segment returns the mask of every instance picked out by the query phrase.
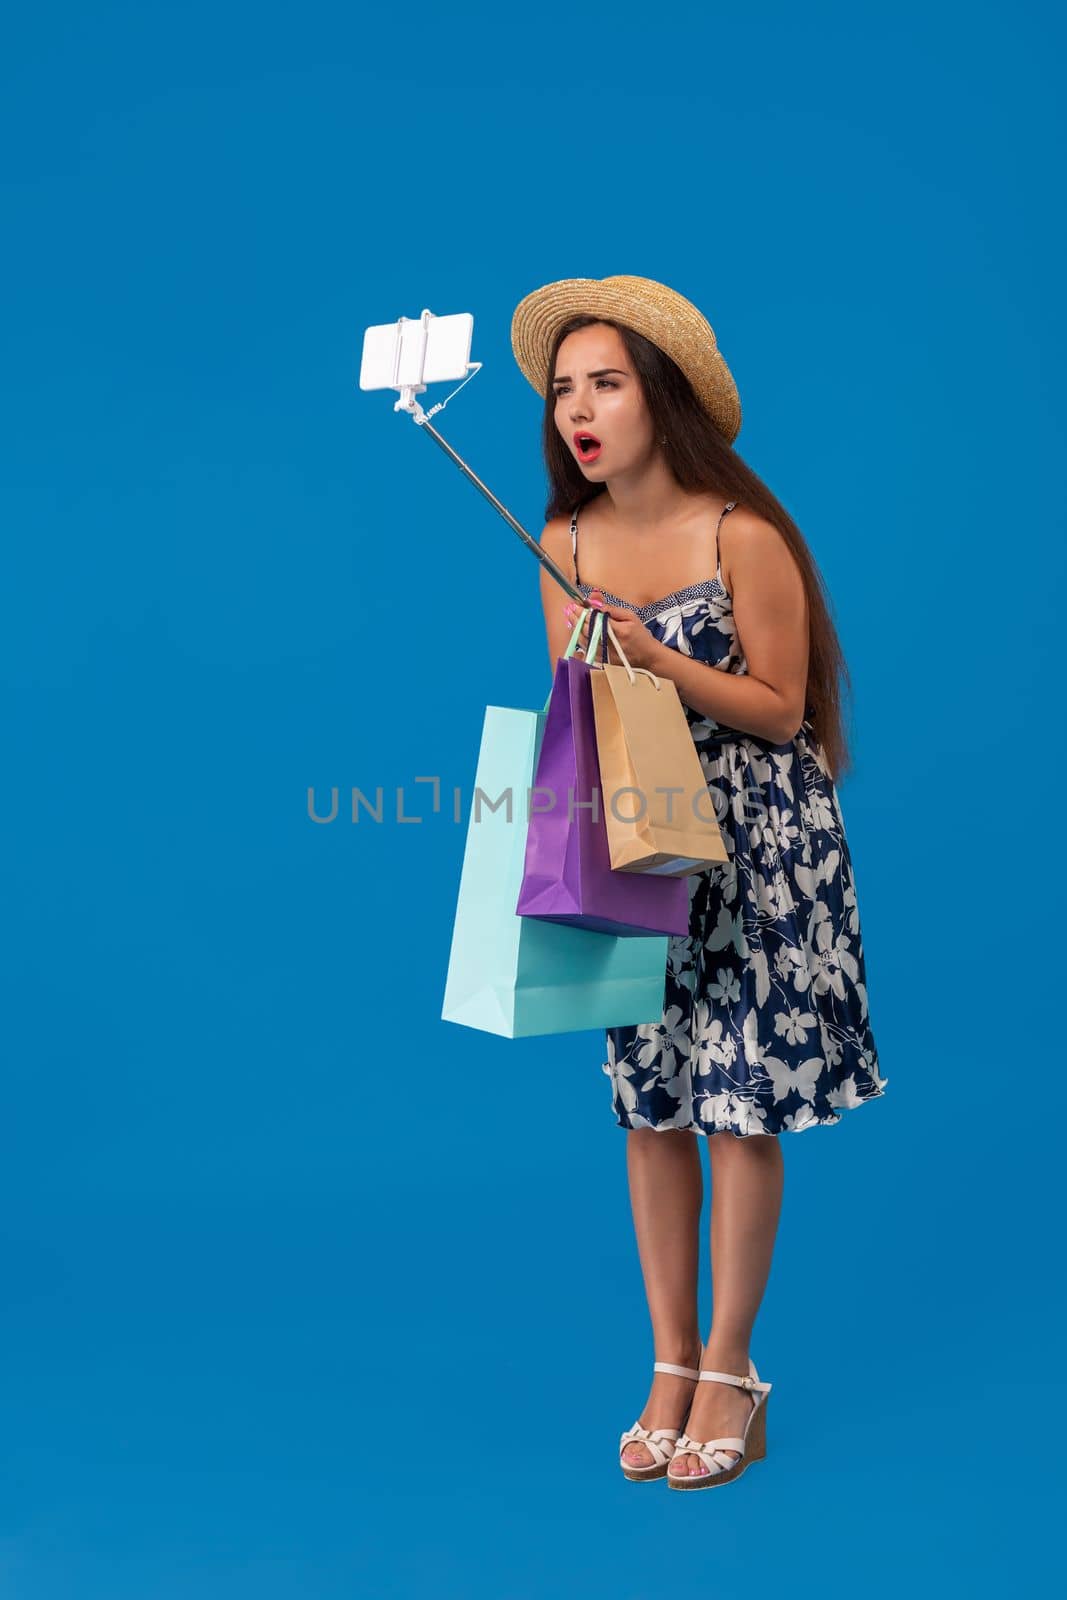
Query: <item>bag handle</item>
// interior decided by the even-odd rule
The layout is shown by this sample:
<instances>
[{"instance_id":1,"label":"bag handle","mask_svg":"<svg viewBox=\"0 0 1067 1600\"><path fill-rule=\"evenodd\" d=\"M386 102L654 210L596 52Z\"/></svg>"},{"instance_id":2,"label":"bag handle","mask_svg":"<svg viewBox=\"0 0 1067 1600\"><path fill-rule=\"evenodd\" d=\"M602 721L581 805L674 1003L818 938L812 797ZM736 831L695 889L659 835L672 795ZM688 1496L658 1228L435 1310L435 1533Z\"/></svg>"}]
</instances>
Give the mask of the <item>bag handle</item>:
<instances>
[{"instance_id":1,"label":"bag handle","mask_svg":"<svg viewBox=\"0 0 1067 1600\"><path fill-rule=\"evenodd\" d=\"M636 676L639 672L650 678L657 690L661 689L664 681L650 669L632 667L611 624L610 618L605 617L607 635L617 651L621 662L627 672L631 685L635 680ZM607 648L605 644L605 665L607 665Z\"/></svg>"},{"instance_id":2,"label":"bag handle","mask_svg":"<svg viewBox=\"0 0 1067 1600\"><path fill-rule=\"evenodd\" d=\"M587 663L593 664L602 636L603 625L607 621L610 628L610 622L602 611L597 610L596 619L591 632L589 644L586 654ZM565 650L563 659L569 658L576 650L579 638L586 619L594 608L583 608L579 614L570 640ZM607 663L607 641L605 637L604 641L604 658Z\"/></svg>"},{"instance_id":3,"label":"bag handle","mask_svg":"<svg viewBox=\"0 0 1067 1600\"><path fill-rule=\"evenodd\" d=\"M561 659L569 659L575 652L584 623L592 608L583 608L578 617L571 637ZM591 659L596 653L601 637L604 615L599 611L591 635L587 659ZM543 710L547 713L552 691L551 686ZM607 646L605 641L605 663L607 654Z\"/></svg>"},{"instance_id":4,"label":"bag handle","mask_svg":"<svg viewBox=\"0 0 1067 1600\"><path fill-rule=\"evenodd\" d=\"M594 665L598 648L603 637L604 651L603 667L608 665L608 638L614 645L621 662L625 667L631 683L635 681L636 674L641 673L650 678L657 690L662 689L662 681L651 669L633 668L629 662L607 614L598 608L586 608L580 611L571 637L561 659L567 659L574 654L587 616L596 610L596 619L592 629L586 659L590 665ZM547 712L552 692L550 688L543 710Z\"/></svg>"}]
</instances>

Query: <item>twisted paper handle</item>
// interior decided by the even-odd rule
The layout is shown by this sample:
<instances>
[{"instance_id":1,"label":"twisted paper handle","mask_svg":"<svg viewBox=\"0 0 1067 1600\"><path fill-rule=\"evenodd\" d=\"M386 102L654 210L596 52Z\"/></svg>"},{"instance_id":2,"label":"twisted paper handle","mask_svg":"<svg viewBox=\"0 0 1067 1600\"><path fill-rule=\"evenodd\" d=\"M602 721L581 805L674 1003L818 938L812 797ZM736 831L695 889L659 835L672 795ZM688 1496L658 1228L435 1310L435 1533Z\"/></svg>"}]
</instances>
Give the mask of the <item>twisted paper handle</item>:
<instances>
[{"instance_id":1,"label":"twisted paper handle","mask_svg":"<svg viewBox=\"0 0 1067 1600\"><path fill-rule=\"evenodd\" d=\"M639 672L650 678L658 691L663 687L664 680L649 669L633 668L629 662L608 616L597 608L586 607L580 611L571 637L561 659L566 659L575 654L585 654L587 663L591 666L596 666L595 658L606 626L607 636L604 640L604 660L601 666L607 666L607 638L613 643L632 683ZM595 609L596 618L590 637L588 652L577 643L586 619ZM547 712L552 693L551 687L543 709Z\"/></svg>"},{"instance_id":2,"label":"twisted paper handle","mask_svg":"<svg viewBox=\"0 0 1067 1600\"><path fill-rule=\"evenodd\" d=\"M604 660L602 665L608 665L607 652L607 639L614 645L619 657L627 672L631 683L635 681L635 676L639 672L649 677L658 689L662 687L663 680L649 669L633 668L629 661L607 614L596 608L583 608L579 615L574 633L566 654L569 655L583 625L585 617L597 609L597 619L592 632L586 659L590 665L596 665L594 660L601 637L601 621L607 636L604 640Z\"/></svg>"}]
</instances>

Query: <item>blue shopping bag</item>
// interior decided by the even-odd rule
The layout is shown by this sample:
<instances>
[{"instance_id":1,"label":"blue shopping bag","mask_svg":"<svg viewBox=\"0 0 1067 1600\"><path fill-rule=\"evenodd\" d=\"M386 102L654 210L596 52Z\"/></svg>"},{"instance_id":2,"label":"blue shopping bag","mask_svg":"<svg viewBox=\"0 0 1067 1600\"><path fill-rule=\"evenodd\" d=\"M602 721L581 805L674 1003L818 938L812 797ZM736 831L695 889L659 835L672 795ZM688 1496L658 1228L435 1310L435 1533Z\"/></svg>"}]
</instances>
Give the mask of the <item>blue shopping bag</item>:
<instances>
[{"instance_id":1,"label":"blue shopping bag","mask_svg":"<svg viewBox=\"0 0 1067 1600\"><path fill-rule=\"evenodd\" d=\"M661 1019L664 1005L668 936L623 937L521 916L515 910L523 878L530 796L548 711L548 702L540 712L492 706L486 708L457 902L441 1019L510 1038L621 1026Z\"/></svg>"}]
</instances>

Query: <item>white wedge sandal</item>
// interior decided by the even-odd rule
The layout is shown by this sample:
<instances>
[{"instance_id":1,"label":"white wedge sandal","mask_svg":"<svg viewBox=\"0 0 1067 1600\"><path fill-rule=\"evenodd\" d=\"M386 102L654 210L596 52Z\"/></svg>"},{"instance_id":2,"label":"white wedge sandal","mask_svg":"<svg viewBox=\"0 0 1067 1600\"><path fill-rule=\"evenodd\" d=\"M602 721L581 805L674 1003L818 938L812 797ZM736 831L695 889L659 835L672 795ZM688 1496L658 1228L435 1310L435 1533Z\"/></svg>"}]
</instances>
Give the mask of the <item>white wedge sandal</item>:
<instances>
[{"instance_id":1,"label":"white wedge sandal","mask_svg":"<svg viewBox=\"0 0 1067 1600\"><path fill-rule=\"evenodd\" d=\"M679 1429L659 1428L650 1431L636 1421L631 1428L621 1434L619 1449L620 1465L625 1477L633 1482L657 1479L666 1475L679 1433ZM642 1443L652 1455L653 1463L643 1466L634 1465L623 1459L623 1452L629 1443ZM698 1370L666 1362L656 1361L653 1370L698 1379L700 1375Z\"/></svg>"},{"instance_id":2,"label":"white wedge sandal","mask_svg":"<svg viewBox=\"0 0 1067 1600\"><path fill-rule=\"evenodd\" d=\"M747 1420L743 1436L725 1436L706 1441L696 1441L685 1432L678 1437L674 1456L690 1453L697 1455L706 1469L704 1473L679 1475L671 1472L669 1463L666 1473L668 1487L676 1489L700 1489L719 1485L735 1480L750 1463L766 1456L766 1401L773 1384L759 1381L756 1367L750 1358L748 1377L707 1369L699 1372L699 1380L724 1382L751 1391L753 1408ZM737 1451L741 1454L735 1459L726 1451Z\"/></svg>"}]
</instances>

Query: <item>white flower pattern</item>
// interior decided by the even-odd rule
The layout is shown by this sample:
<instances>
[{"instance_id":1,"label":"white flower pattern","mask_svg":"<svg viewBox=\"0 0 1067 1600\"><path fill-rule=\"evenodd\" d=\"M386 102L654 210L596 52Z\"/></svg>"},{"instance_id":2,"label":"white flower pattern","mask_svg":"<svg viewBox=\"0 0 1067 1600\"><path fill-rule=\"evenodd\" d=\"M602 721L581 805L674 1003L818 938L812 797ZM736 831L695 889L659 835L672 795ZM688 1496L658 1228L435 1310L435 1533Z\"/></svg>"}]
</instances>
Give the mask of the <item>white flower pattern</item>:
<instances>
[{"instance_id":1,"label":"white flower pattern","mask_svg":"<svg viewBox=\"0 0 1067 1600\"><path fill-rule=\"evenodd\" d=\"M870 1020L857 896L839 797L807 721L789 744L775 746L741 733L722 736L717 723L684 706L730 859L690 878L690 933L668 939L664 1013L659 1020L607 1030L603 1072L610 1078L616 1119L621 1127L774 1135L840 1122L842 1111L884 1094L889 1080L881 1076ZM663 643L723 671L747 673L728 593L717 578L634 610ZM629 602L605 592L607 603L629 606Z\"/></svg>"}]
</instances>

